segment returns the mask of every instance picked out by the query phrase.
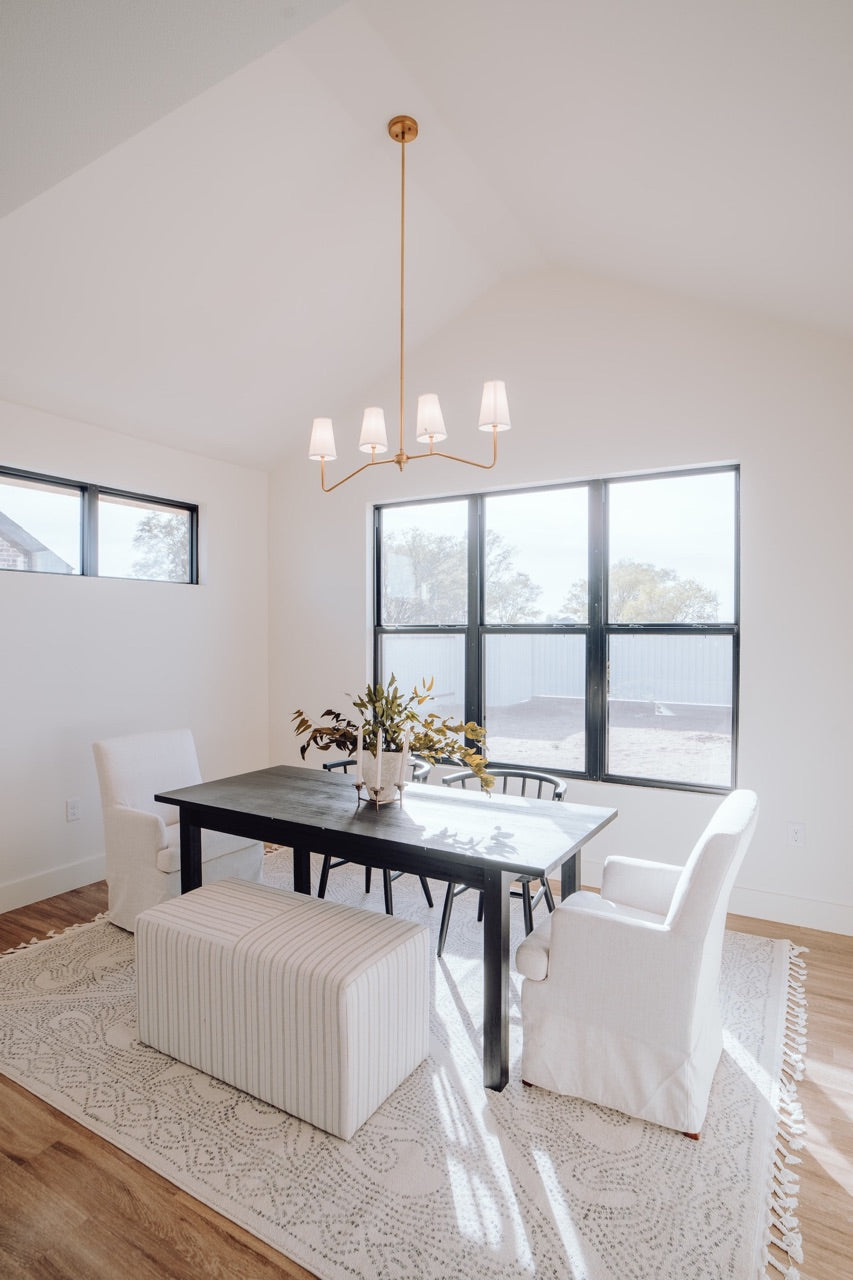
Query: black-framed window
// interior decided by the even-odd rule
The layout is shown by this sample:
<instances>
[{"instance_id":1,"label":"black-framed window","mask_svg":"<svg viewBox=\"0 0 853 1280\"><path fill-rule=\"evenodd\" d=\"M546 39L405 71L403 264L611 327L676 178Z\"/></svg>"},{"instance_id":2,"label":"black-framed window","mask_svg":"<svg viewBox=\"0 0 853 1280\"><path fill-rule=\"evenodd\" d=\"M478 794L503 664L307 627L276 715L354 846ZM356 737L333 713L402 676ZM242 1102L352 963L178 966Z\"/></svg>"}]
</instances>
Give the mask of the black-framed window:
<instances>
[{"instance_id":1,"label":"black-framed window","mask_svg":"<svg viewBox=\"0 0 853 1280\"><path fill-rule=\"evenodd\" d=\"M735 786L739 663L739 472L735 465L375 507L375 609L374 679L385 681L393 671L403 688L433 676L437 710L485 725L489 760L494 764L525 766L599 780L722 792Z\"/></svg>"},{"instance_id":2,"label":"black-framed window","mask_svg":"<svg viewBox=\"0 0 853 1280\"><path fill-rule=\"evenodd\" d=\"M198 506L191 504L0 466L0 569L92 576L130 578L196 584L198 580Z\"/></svg>"}]
</instances>

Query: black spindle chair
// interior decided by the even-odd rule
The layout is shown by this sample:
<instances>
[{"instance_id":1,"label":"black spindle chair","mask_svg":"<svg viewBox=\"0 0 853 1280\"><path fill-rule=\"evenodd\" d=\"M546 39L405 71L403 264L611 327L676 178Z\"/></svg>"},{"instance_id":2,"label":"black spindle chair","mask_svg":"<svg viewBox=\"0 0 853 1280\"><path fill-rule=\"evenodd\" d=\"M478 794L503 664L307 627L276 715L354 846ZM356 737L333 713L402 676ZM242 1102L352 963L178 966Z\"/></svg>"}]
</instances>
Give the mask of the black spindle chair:
<instances>
[{"instance_id":1,"label":"black spindle chair","mask_svg":"<svg viewBox=\"0 0 853 1280\"><path fill-rule=\"evenodd\" d=\"M542 772L518 768L488 768L488 772L496 779L495 790L500 793L561 801L565 794L567 785L564 779ZM546 878L542 877L538 890L532 896L530 885L534 877L518 876L519 890L512 890L513 896L521 897L523 906L525 933L529 934L533 928L533 910L543 898L550 913L554 910L553 895ZM437 956L442 956L454 900L470 886L460 884L448 883L438 939ZM480 780L473 771L466 769L443 776L443 785L480 789ZM479 892L478 921L483 919L483 893Z\"/></svg>"}]
</instances>

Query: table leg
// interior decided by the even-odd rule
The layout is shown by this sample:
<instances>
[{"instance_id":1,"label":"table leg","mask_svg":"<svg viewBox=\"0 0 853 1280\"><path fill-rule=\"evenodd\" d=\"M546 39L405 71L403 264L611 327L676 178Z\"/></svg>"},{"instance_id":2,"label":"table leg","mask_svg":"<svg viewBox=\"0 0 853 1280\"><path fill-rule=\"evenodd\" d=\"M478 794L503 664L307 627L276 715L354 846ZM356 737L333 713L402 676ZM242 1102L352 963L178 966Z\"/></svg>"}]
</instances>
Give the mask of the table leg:
<instances>
[{"instance_id":1,"label":"table leg","mask_svg":"<svg viewBox=\"0 0 853 1280\"><path fill-rule=\"evenodd\" d=\"M392 881L391 872L389 868L384 868L382 873L383 875L383 888L385 911L387 915L393 915L393 904Z\"/></svg>"},{"instance_id":2,"label":"table leg","mask_svg":"<svg viewBox=\"0 0 853 1280\"><path fill-rule=\"evenodd\" d=\"M508 1083L509 1052L508 1000L509 946L509 908L511 875L496 868L486 870L484 890L484 1006L483 1061L484 1086L499 1091Z\"/></svg>"},{"instance_id":3,"label":"table leg","mask_svg":"<svg viewBox=\"0 0 853 1280\"><path fill-rule=\"evenodd\" d=\"M192 823L182 807L180 811L180 849L181 893L185 893L202 886L201 829Z\"/></svg>"},{"instance_id":4,"label":"table leg","mask_svg":"<svg viewBox=\"0 0 853 1280\"><path fill-rule=\"evenodd\" d=\"M564 899L581 888L581 863L580 850L577 851L561 865L561 898Z\"/></svg>"},{"instance_id":5,"label":"table leg","mask_svg":"<svg viewBox=\"0 0 853 1280\"><path fill-rule=\"evenodd\" d=\"M310 896L311 892L310 859L310 850L303 847L293 847L293 863L294 891Z\"/></svg>"}]
</instances>

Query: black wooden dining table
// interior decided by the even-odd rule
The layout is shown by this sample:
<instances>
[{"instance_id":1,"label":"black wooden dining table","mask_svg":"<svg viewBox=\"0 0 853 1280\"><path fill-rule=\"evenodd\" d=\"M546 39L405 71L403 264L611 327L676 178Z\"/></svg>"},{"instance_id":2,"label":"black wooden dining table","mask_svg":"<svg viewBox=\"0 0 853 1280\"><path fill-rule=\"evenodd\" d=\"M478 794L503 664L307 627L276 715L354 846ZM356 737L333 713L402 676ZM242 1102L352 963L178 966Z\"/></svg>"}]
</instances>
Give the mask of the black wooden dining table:
<instances>
[{"instance_id":1,"label":"black wooden dining table","mask_svg":"<svg viewBox=\"0 0 853 1280\"><path fill-rule=\"evenodd\" d=\"M293 889L311 894L310 853L315 852L382 869L387 868L466 885L483 892L483 1074L485 1087L501 1091L508 1081L509 1049L508 998L510 885L520 874L536 877L560 875L562 898L580 888L580 849L618 815L615 808L498 795L430 785L408 786L400 800L379 808L359 802L352 779L320 769L276 766L157 794L156 800L179 808L182 893L202 884L201 830L208 829L293 847Z\"/></svg>"}]
</instances>

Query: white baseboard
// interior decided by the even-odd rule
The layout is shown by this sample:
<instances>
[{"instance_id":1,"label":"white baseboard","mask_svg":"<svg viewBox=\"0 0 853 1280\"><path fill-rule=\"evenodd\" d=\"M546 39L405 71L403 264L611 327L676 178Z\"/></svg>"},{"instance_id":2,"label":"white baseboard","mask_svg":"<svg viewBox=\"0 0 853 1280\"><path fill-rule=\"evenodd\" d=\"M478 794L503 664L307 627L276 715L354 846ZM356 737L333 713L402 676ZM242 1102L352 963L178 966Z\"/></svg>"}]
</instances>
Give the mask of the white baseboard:
<instances>
[{"instance_id":1,"label":"white baseboard","mask_svg":"<svg viewBox=\"0 0 853 1280\"><path fill-rule=\"evenodd\" d=\"M853 937L853 906L849 905L744 888L735 887L730 902L730 911L736 914Z\"/></svg>"},{"instance_id":2,"label":"white baseboard","mask_svg":"<svg viewBox=\"0 0 853 1280\"><path fill-rule=\"evenodd\" d=\"M735 914L849 936L853 936L853 905L812 899L735 886L728 909ZM585 886L600 888L603 863L603 858L598 858L584 850L582 862L582 879Z\"/></svg>"},{"instance_id":3,"label":"white baseboard","mask_svg":"<svg viewBox=\"0 0 853 1280\"><path fill-rule=\"evenodd\" d=\"M33 876L0 884L0 912L5 912L105 879L105 856L101 854L76 862L67 864Z\"/></svg>"}]
</instances>

